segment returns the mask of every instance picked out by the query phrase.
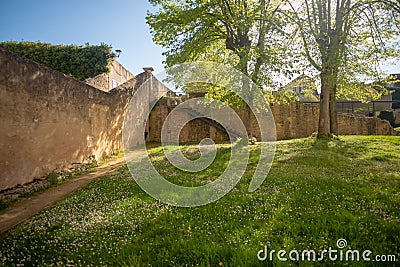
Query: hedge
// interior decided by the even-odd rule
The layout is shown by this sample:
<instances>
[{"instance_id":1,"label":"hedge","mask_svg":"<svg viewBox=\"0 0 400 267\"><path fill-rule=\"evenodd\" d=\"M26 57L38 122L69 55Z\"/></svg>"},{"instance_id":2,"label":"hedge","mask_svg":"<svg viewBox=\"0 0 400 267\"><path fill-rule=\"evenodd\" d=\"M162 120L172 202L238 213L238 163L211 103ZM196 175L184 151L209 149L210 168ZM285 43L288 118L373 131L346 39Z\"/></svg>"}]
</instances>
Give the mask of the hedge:
<instances>
[{"instance_id":1,"label":"hedge","mask_svg":"<svg viewBox=\"0 0 400 267\"><path fill-rule=\"evenodd\" d=\"M13 52L44 65L52 69L59 71L76 79L83 80L87 78L94 77L100 74L109 72L110 63L114 60L115 55L112 51L110 46L103 43L99 45L91 45L87 42L85 46L71 45L53 45L48 43L36 42L16 42L11 41L7 42L1 42L0 47Z\"/></svg>"}]
</instances>

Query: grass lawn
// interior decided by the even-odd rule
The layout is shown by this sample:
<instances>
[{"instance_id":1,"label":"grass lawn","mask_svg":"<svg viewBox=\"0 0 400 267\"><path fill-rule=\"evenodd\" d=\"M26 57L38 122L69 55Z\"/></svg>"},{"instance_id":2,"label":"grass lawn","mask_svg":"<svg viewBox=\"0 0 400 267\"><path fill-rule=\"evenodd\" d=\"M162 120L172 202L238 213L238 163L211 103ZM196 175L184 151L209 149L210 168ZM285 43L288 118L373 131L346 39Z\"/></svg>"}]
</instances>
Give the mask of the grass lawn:
<instances>
[{"instance_id":1,"label":"grass lawn","mask_svg":"<svg viewBox=\"0 0 400 267\"><path fill-rule=\"evenodd\" d=\"M275 254L272 262L268 259L261 263L256 254L267 245L269 251L314 250L319 252L330 247L337 250L337 239L347 239L347 249L372 251L371 260L377 255L396 255L397 262L386 263L392 267L400 262L400 137L382 137L346 136L337 141L317 141L311 138L282 141L278 142L275 160L269 174L260 189L252 193L248 193L248 186L257 162L258 154L257 146L252 146L251 158L246 173L240 182L228 195L216 202L202 207L190 208L179 208L167 205L153 199L138 187L125 166L113 174L100 179L42 212L29 222L14 230L0 242L0 265L55 265L104 266L213 266L308 265L316 264L308 261L292 262L280 262ZM160 148L153 148L151 154L154 164L162 174L174 175L169 179L178 184L200 184L216 178L225 169L230 153L229 145L220 145L216 160L210 168L189 179L189 174L174 169L165 159ZM366 262L342 261L335 265L365 266ZM196 147L187 145L184 149L188 155L197 158ZM322 261L326 266L335 264L326 257Z\"/></svg>"}]
</instances>

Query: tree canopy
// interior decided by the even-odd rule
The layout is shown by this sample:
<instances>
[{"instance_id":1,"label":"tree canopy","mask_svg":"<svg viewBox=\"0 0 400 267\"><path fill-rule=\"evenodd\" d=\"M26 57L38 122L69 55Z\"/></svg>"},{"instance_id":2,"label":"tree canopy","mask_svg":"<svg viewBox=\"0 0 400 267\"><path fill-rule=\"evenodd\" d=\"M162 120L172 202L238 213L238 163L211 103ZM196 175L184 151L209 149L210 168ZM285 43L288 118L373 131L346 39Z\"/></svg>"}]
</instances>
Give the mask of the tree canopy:
<instances>
[{"instance_id":1,"label":"tree canopy","mask_svg":"<svg viewBox=\"0 0 400 267\"><path fill-rule=\"evenodd\" d=\"M282 17L278 12L281 1L271 0L250 1L246 0L175 0L171 1L155 0L149 1L160 8L157 13L148 13L147 21L150 26L154 41L166 48L166 65L170 67L179 63L195 61L213 61L228 64L234 67L250 78L254 85L262 87L270 84L271 78L275 72L279 71L284 59L279 56L284 54L281 36L284 34ZM234 106L244 104L236 94L220 87L210 86L208 92L212 97ZM245 102L252 107L257 101L254 90L247 79L243 79L242 84L243 91L247 98ZM249 136L252 136L251 110L248 106L246 114L246 126Z\"/></svg>"},{"instance_id":2,"label":"tree canopy","mask_svg":"<svg viewBox=\"0 0 400 267\"><path fill-rule=\"evenodd\" d=\"M337 95L363 99L367 97L375 98L385 92L382 88L366 86L367 81L375 80L382 81L384 76L380 68L384 60L400 57L399 42L400 14L400 5L398 0L287 0L280 1L267 0L149 0L160 9L156 12L149 13L147 17L155 42L166 48L166 66L190 61L209 60L232 65L251 78L254 83L264 88L273 84L274 77L282 75L290 75L298 71L309 70L319 75L321 88L320 103L319 136L331 136L338 133L336 102ZM229 95L217 92L229 101ZM275 98L273 93L271 99Z\"/></svg>"},{"instance_id":3,"label":"tree canopy","mask_svg":"<svg viewBox=\"0 0 400 267\"><path fill-rule=\"evenodd\" d=\"M293 24L292 28L297 34L298 42L294 43L294 48L297 48L313 68L319 73L321 85L319 131L320 135L329 135L338 133L336 102L336 94L349 95L362 99L367 96L375 98L385 92L379 88L374 92L374 88L366 86L366 80L383 80L381 65L385 60L398 57L400 53L398 41L400 21L400 6L399 1L393 0L376 1L372 0L302 0L294 1L286 0L282 12Z\"/></svg>"},{"instance_id":4,"label":"tree canopy","mask_svg":"<svg viewBox=\"0 0 400 267\"><path fill-rule=\"evenodd\" d=\"M280 1L262 0L258 1L240 0L193 0L175 1L149 0L152 4L159 7L158 12L148 13L147 21L151 28L151 32L156 43L166 48L166 65L171 66L185 62L204 60L230 64L250 77L257 84L269 82L272 73L279 70L282 60L283 51L277 52L283 48L280 37L284 32L282 18L278 11Z\"/></svg>"}]
</instances>

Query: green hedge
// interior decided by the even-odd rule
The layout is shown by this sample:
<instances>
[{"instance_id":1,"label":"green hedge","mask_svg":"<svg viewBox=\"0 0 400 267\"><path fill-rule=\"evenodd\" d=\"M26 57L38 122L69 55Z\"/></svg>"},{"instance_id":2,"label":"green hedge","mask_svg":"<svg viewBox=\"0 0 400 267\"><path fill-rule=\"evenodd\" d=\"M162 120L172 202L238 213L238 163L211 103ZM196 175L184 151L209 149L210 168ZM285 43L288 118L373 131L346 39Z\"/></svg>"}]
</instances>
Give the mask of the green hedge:
<instances>
[{"instance_id":1,"label":"green hedge","mask_svg":"<svg viewBox=\"0 0 400 267\"><path fill-rule=\"evenodd\" d=\"M52 69L59 71L76 79L81 80L95 76L99 74L109 72L109 66L116 56L112 51L110 46L103 43L99 45L90 45L88 42L85 46L69 45L53 45L48 43L34 42L14 42L13 41L0 43L0 47L18 54L44 65Z\"/></svg>"}]
</instances>

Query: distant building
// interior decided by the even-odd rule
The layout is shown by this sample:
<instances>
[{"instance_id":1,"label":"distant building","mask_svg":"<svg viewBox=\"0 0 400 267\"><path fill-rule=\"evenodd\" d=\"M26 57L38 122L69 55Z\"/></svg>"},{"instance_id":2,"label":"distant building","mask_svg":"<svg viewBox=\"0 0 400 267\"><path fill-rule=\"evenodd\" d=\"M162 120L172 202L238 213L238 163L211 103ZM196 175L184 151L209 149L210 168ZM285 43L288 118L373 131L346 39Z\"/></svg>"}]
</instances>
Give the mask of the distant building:
<instances>
[{"instance_id":1,"label":"distant building","mask_svg":"<svg viewBox=\"0 0 400 267\"><path fill-rule=\"evenodd\" d=\"M122 66L118 61L114 60L109 69L109 73L103 73L91 78L86 79L84 82L96 88L107 92L114 88L115 88L131 79L135 77L132 73Z\"/></svg>"},{"instance_id":2,"label":"distant building","mask_svg":"<svg viewBox=\"0 0 400 267\"><path fill-rule=\"evenodd\" d=\"M175 99L179 97L161 81L156 78L153 74L154 69L151 67L144 67L142 72L138 74L131 79L127 81L112 89L115 90L131 90L135 91L145 85L147 90L148 88L150 93L149 98L152 101L158 99ZM146 86L150 86L150 90L148 87ZM145 102L149 100L144 100Z\"/></svg>"},{"instance_id":3,"label":"distant building","mask_svg":"<svg viewBox=\"0 0 400 267\"><path fill-rule=\"evenodd\" d=\"M285 85L283 89L286 90L290 90L296 93L299 97L300 101L318 101L319 97L315 81L314 79L304 74L303 74L291 81L286 85Z\"/></svg>"}]
</instances>

